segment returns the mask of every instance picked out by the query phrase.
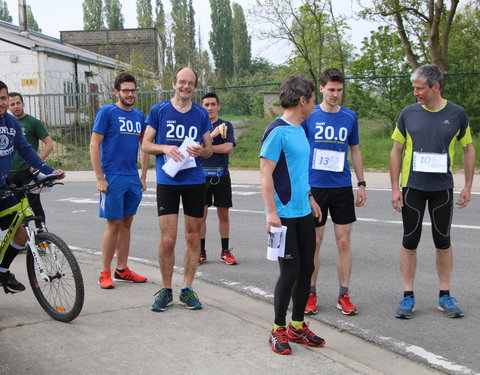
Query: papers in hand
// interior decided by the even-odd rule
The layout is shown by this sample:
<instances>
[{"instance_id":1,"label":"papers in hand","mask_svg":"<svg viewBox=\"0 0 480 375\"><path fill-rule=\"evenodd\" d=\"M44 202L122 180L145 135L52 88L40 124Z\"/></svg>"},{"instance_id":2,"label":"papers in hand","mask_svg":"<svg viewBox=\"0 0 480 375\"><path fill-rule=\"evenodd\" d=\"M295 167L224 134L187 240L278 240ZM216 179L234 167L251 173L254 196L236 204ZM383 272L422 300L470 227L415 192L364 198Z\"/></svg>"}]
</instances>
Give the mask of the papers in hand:
<instances>
[{"instance_id":1,"label":"papers in hand","mask_svg":"<svg viewBox=\"0 0 480 375\"><path fill-rule=\"evenodd\" d=\"M179 151L183 154L184 158L180 161L177 162L167 155L165 155L166 159L166 163L164 164L162 168L170 177L174 178L177 173L181 170L196 167L196 162L194 157L190 156L186 150L188 146L192 146L197 145L193 138L186 137L179 148Z\"/></svg>"},{"instance_id":2,"label":"papers in hand","mask_svg":"<svg viewBox=\"0 0 480 375\"><path fill-rule=\"evenodd\" d=\"M273 261L277 261L279 257L284 257L285 249L285 242L287 229L286 225L281 227L270 227L270 231L268 235L267 252L267 259Z\"/></svg>"}]
</instances>

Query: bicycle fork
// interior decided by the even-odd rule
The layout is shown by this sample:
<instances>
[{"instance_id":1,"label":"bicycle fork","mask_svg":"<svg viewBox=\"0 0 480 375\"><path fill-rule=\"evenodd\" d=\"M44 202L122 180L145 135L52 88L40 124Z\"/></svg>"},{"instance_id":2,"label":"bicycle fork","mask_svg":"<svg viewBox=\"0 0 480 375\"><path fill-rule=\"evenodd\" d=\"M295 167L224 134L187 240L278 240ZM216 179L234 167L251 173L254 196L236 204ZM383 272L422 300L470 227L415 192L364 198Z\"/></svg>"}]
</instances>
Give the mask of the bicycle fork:
<instances>
[{"instance_id":1,"label":"bicycle fork","mask_svg":"<svg viewBox=\"0 0 480 375\"><path fill-rule=\"evenodd\" d=\"M43 261L38 250L35 231L30 229L27 224L25 227L29 240L28 241L28 245L32 254L35 263L39 272L41 278L46 282L50 282L55 279L60 278L63 276L60 272L61 268L58 259L57 252L53 249L47 245L46 248L46 256L50 256L53 260L52 264L54 264L56 269L55 271L56 273L50 276L47 272Z\"/></svg>"}]
</instances>

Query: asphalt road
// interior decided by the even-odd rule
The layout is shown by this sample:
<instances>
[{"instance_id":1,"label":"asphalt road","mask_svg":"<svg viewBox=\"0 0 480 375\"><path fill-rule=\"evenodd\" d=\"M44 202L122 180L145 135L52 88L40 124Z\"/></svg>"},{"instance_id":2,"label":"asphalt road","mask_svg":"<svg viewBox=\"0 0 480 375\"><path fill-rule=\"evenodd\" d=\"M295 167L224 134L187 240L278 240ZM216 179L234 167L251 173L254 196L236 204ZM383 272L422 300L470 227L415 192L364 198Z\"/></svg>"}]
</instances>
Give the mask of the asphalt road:
<instances>
[{"instance_id":1,"label":"asphalt road","mask_svg":"<svg viewBox=\"0 0 480 375\"><path fill-rule=\"evenodd\" d=\"M367 205L357 210L358 221L354 224L352 235L354 262L350 288L352 300L360 310L358 316L344 316L335 308L338 285L335 263L336 251L331 223L327 224L326 238L322 247L320 276L317 287L319 295L319 314L308 319L316 319L414 359L428 362L448 373L457 374L470 374L480 372L480 358L478 354L478 338L480 334L480 313L478 263L478 252L480 195L474 195L470 206L462 210L455 208L452 231L452 240L454 247L454 268L451 291L466 314L463 319L449 319L437 310L438 282L435 266L435 256L429 225L424 225L423 237L418 250L418 260L416 280L416 312L414 318L407 321L395 319L394 314L402 294L402 289L398 261L402 229L400 215L390 207L390 192L385 190L367 190ZM207 241L208 262L198 267L196 276L210 282L240 291L256 298L273 301L273 289L278 273L278 264L266 260L266 244L265 223L259 187L254 185L234 185L234 207L231 211L231 247L240 264L228 266L219 261L220 243L217 232L217 222L215 210L209 210ZM47 214L47 224L50 231L60 235L74 249L81 251L99 251L104 222L98 218L98 196L94 182L69 182L64 186L42 197ZM150 184L133 224L130 256L156 264L159 232L156 210L154 184ZM176 265L180 271L183 257L183 219L180 215L176 259ZM425 221L429 222L428 214Z\"/></svg>"}]
</instances>

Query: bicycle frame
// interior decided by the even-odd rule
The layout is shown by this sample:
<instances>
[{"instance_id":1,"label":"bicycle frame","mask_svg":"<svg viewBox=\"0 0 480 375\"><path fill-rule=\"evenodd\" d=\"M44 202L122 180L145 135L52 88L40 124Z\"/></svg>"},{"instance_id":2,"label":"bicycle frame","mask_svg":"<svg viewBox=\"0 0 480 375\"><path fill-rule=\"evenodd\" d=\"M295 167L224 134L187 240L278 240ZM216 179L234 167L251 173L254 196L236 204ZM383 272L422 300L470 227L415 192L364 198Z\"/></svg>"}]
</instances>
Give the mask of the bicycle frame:
<instances>
[{"instance_id":1,"label":"bicycle frame","mask_svg":"<svg viewBox=\"0 0 480 375\"><path fill-rule=\"evenodd\" d=\"M33 216L33 212L29 204L27 197L23 197L20 202L11 207L0 212L0 218L4 217L11 214L15 215L1 244L0 245L0 261L2 260L4 255L20 224L24 225L28 238L28 242L27 242L42 279L46 281L51 281L51 279L45 272L45 267L37 249L35 235L35 231L31 230L28 223L38 217ZM56 254L51 254L54 258L55 263L57 266L57 275L60 268Z\"/></svg>"}]
</instances>

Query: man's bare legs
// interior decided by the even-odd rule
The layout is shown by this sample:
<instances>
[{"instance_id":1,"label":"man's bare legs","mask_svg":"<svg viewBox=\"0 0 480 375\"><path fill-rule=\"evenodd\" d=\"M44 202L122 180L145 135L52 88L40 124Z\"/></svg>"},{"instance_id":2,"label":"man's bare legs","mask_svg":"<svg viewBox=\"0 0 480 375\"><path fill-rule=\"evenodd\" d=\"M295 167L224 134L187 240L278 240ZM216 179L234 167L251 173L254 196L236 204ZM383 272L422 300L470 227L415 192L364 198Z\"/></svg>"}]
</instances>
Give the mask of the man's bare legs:
<instances>
[{"instance_id":1,"label":"man's bare legs","mask_svg":"<svg viewBox=\"0 0 480 375\"><path fill-rule=\"evenodd\" d=\"M110 270L113 257L116 253L117 257L117 269L125 269L127 265L130 243L130 231L133 220L133 216L131 215L119 220L107 220L106 226L102 240L102 260L103 270Z\"/></svg>"},{"instance_id":2,"label":"man's bare legs","mask_svg":"<svg viewBox=\"0 0 480 375\"><path fill-rule=\"evenodd\" d=\"M176 243L178 223L178 214L171 214L159 216L159 221L161 236L158 255L162 280L162 288L172 289L172 280L175 258L174 248Z\"/></svg>"}]
</instances>

